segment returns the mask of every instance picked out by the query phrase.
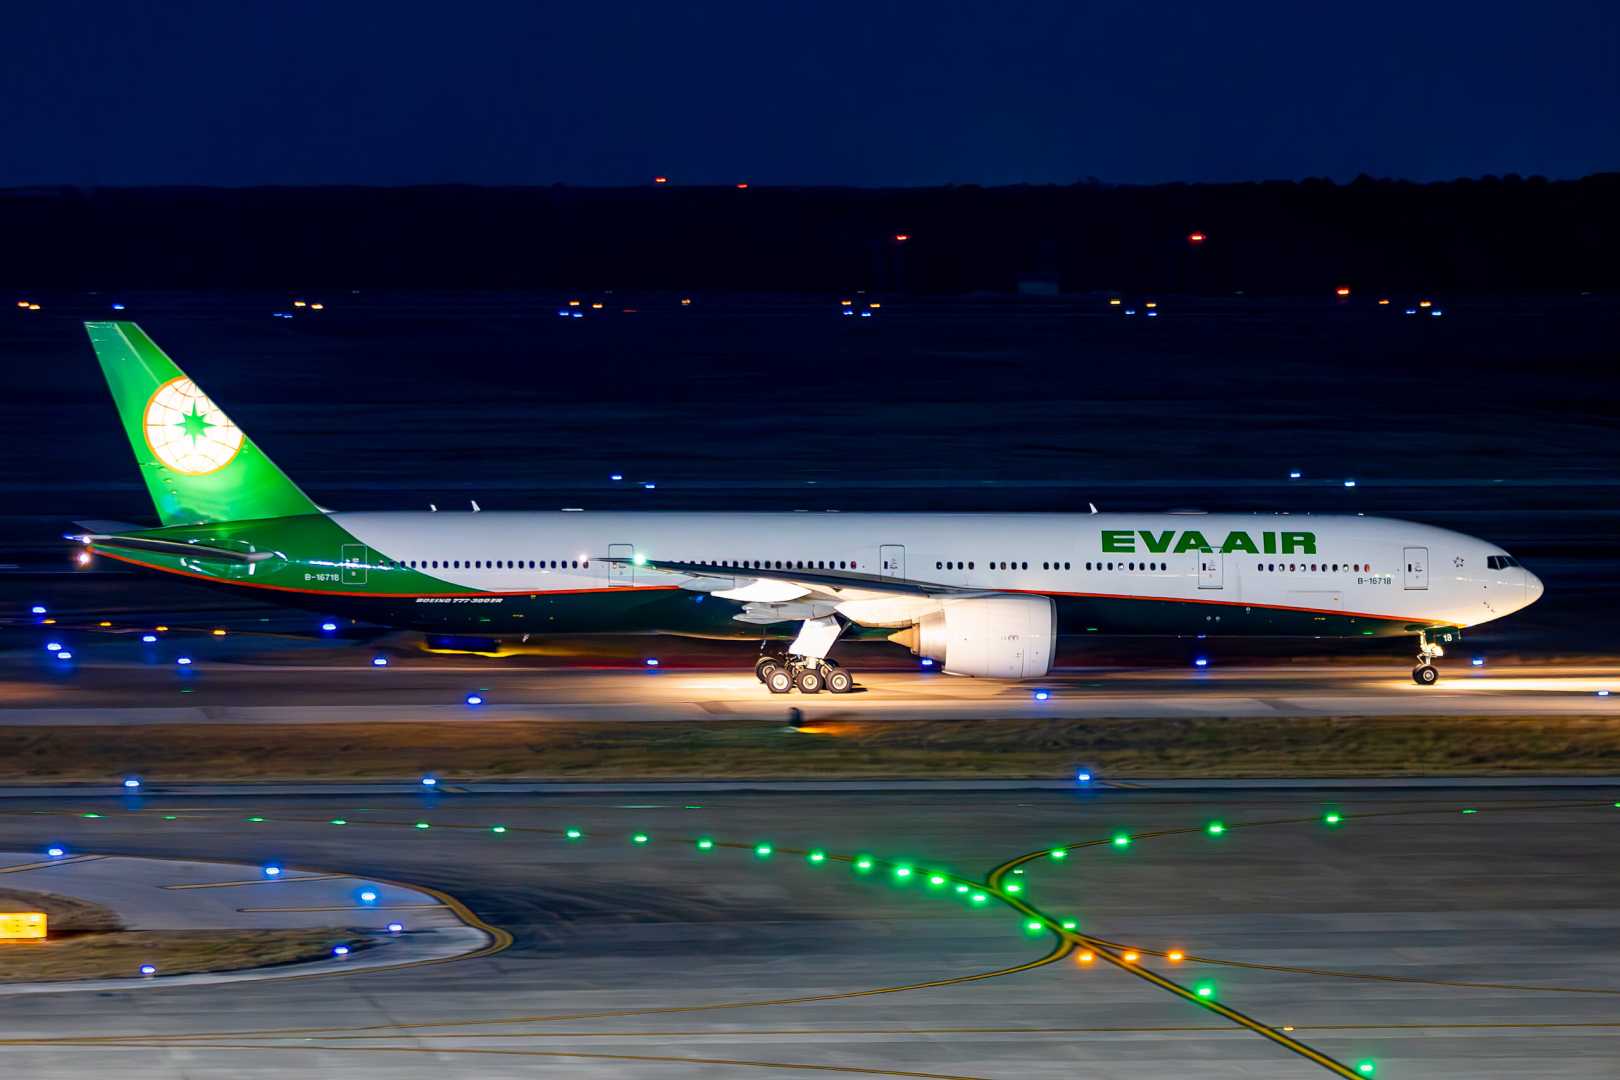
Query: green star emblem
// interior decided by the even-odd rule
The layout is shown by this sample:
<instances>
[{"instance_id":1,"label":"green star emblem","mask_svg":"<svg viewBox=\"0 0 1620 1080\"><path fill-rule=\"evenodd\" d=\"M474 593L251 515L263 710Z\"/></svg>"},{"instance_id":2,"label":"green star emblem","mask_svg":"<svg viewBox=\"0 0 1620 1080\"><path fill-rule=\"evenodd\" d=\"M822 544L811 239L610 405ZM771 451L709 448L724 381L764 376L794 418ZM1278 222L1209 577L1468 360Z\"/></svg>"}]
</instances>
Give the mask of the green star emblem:
<instances>
[{"instance_id":1,"label":"green star emblem","mask_svg":"<svg viewBox=\"0 0 1620 1080\"><path fill-rule=\"evenodd\" d=\"M203 436L210 427L216 426L209 423L197 410L197 405L193 402L191 414L185 415L177 425L183 429L183 434L192 440L193 445Z\"/></svg>"}]
</instances>

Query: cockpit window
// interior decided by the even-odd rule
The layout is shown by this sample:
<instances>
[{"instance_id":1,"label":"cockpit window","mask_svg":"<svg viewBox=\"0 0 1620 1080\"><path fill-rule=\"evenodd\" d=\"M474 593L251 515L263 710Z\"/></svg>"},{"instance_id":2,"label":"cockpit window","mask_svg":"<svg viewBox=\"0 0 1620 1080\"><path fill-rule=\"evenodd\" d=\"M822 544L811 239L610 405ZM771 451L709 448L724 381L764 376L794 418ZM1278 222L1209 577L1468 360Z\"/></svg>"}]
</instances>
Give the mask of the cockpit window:
<instances>
[{"instance_id":1,"label":"cockpit window","mask_svg":"<svg viewBox=\"0 0 1620 1080\"><path fill-rule=\"evenodd\" d=\"M1487 557L1487 568L1497 570L1521 566L1512 556L1505 555L1492 555Z\"/></svg>"}]
</instances>

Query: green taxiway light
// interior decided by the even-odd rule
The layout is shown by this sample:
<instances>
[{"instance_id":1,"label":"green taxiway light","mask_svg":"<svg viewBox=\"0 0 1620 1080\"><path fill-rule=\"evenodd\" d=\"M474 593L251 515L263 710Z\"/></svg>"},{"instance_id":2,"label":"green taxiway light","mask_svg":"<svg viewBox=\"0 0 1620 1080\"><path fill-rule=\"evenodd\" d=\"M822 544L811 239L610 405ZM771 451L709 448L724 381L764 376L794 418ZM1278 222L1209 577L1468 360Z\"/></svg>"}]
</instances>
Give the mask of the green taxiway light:
<instances>
[{"instance_id":1,"label":"green taxiway light","mask_svg":"<svg viewBox=\"0 0 1620 1080\"><path fill-rule=\"evenodd\" d=\"M824 862L826 858L825 852L820 850L813 850L808 852L806 857L809 862L815 864L819 864Z\"/></svg>"},{"instance_id":2,"label":"green taxiway light","mask_svg":"<svg viewBox=\"0 0 1620 1080\"><path fill-rule=\"evenodd\" d=\"M650 839L648 834L638 832L631 837L632 842L639 845L648 843Z\"/></svg>"},{"instance_id":3,"label":"green taxiway light","mask_svg":"<svg viewBox=\"0 0 1620 1080\"><path fill-rule=\"evenodd\" d=\"M1461 810L1461 813L1466 815L1471 814L1477 814L1479 810L1472 808L1465 808Z\"/></svg>"},{"instance_id":4,"label":"green taxiway light","mask_svg":"<svg viewBox=\"0 0 1620 1080\"><path fill-rule=\"evenodd\" d=\"M424 822L417 822L414 827L419 830L425 830L431 827L430 823Z\"/></svg>"},{"instance_id":5,"label":"green taxiway light","mask_svg":"<svg viewBox=\"0 0 1620 1080\"><path fill-rule=\"evenodd\" d=\"M330 820L329 824L336 826L342 826L348 823L346 819L340 818L335 818Z\"/></svg>"},{"instance_id":6,"label":"green taxiway light","mask_svg":"<svg viewBox=\"0 0 1620 1080\"><path fill-rule=\"evenodd\" d=\"M853 864L853 868L859 872L869 872L872 868L874 864L871 857L863 856L859 856Z\"/></svg>"},{"instance_id":7,"label":"green taxiway light","mask_svg":"<svg viewBox=\"0 0 1620 1080\"><path fill-rule=\"evenodd\" d=\"M497 834L503 834L507 832L507 828L503 825L496 825L491 827L491 832Z\"/></svg>"},{"instance_id":8,"label":"green taxiway light","mask_svg":"<svg viewBox=\"0 0 1620 1080\"><path fill-rule=\"evenodd\" d=\"M968 893L969 889L968 885L958 883L955 887L955 892L963 894Z\"/></svg>"},{"instance_id":9,"label":"green taxiway light","mask_svg":"<svg viewBox=\"0 0 1620 1080\"><path fill-rule=\"evenodd\" d=\"M1195 992L1198 997L1204 999L1211 999L1214 995L1214 987L1212 983L1204 983L1196 984Z\"/></svg>"},{"instance_id":10,"label":"green taxiway light","mask_svg":"<svg viewBox=\"0 0 1620 1080\"><path fill-rule=\"evenodd\" d=\"M1038 920L1031 919L1025 922L1025 930L1030 933L1036 933L1041 931L1044 927L1042 923Z\"/></svg>"},{"instance_id":11,"label":"green taxiway light","mask_svg":"<svg viewBox=\"0 0 1620 1080\"><path fill-rule=\"evenodd\" d=\"M1066 931L1072 931L1077 929L1078 925L1077 921L1072 919L1067 920L1062 920L1061 927Z\"/></svg>"},{"instance_id":12,"label":"green taxiway light","mask_svg":"<svg viewBox=\"0 0 1620 1080\"><path fill-rule=\"evenodd\" d=\"M565 833L565 837L570 840L576 840L582 838L584 834L579 828L568 828Z\"/></svg>"},{"instance_id":13,"label":"green taxiway light","mask_svg":"<svg viewBox=\"0 0 1620 1080\"><path fill-rule=\"evenodd\" d=\"M933 874L929 876L928 882L931 887L940 887L946 884L947 879L943 875L937 874Z\"/></svg>"},{"instance_id":14,"label":"green taxiway light","mask_svg":"<svg viewBox=\"0 0 1620 1080\"><path fill-rule=\"evenodd\" d=\"M170 815L163 815L162 819L168 821L173 820L177 820L177 815L168 814Z\"/></svg>"},{"instance_id":15,"label":"green taxiway light","mask_svg":"<svg viewBox=\"0 0 1620 1080\"><path fill-rule=\"evenodd\" d=\"M771 844L763 842L757 844L754 848L754 853L759 857L763 858L768 857L772 854L774 849Z\"/></svg>"},{"instance_id":16,"label":"green taxiway light","mask_svg":"<svg viewBox=\"0 0 1620 1080\"><path fill-rule=\"evenodd\" d=\"M1329 813L1324 816L1324 822L1329 825L1336 825L1340 824L1342 820L1342 816L1337 813Z\"/></svg>"},{"instance_id":17,"label":"green taxiway light","mask_svg":"<svg viewBox=\"0 0 1620 1080\"><path fill-rule=\"evenodd\" d=\"M911 866L902 864L894 868L893 873L896 878L903 881L908 880L914 874Z\"/></svg>"},{"instance_id":18,"label":"green taxiway light","mask_svg":"<svg viewBox=\"0 0 1620 1080\"><path fill-rule=\"evenodd\" d=\"M248 822L253 823L260 823L264 821L265 817L255 815L244 819Z\"/></svg>"},{"instance_id":19,"label":"green taxiway light","mask_svg":"<svg viewBox=\"0 0 1620 1080\"><path fill-rule=\"evenodd\" d=\"M90 812L80 815L84 818L89 819L97 819L103 816L98 813Z\"/></svg>"},{"instance_id":20,"label":"green taxiway light","mask_svg":"<svg viewBox=\"0 0 1620 1080\"><path fill-rule=\"evenodd\" d=\"M972 902L981 904L987 902L988 896L981 892L972 894Z\"/></svg>"},{"instance_id":21,"label":"green taxiway light","mask_svg":"<svg viewBox=\"0 0 1620 1080\"><path fill-rule=\"evenodd\" d=\"M1067 858L1067 849L1060 847L1051 850L1049 854L1050 858L1057 860L1061 860Z\"/></svg>"},{"instance_id":22,"label":"green taxiway light","mask_svg":"<svg viewBox=\"0 0 1620 1080\"><path fill-rule=\"evenodd\" d=\"M1376 1064L1370 1060L1365 1060L1358 1063L1356 1067L1357 1072L1365 1076L1372 1076L1376 1074Z\"/></svg>"},{"instance_id":23,"label":"green taxiway light","mask_svg":"<svg viewBox=\"0 0 1620 1080\"><path fill-rule=\"evenodd\" d=\"M1219 821L1215 821L1209 823L1206 827L1206 832L1212 836L1218 836L1223 834L1226 829L1225 824Z\"/></svg>"},{"instance_id":24,"label":"green taxiway light","mask_svg":"<svg viewBox=\"0 0 1620 1080\"><path fill-rule=\"evenodd\" d=\"M1006 884L1005 888L1008 893L1016 894L1022 892L1023 886L1019 883L1014 882Z\"/></svg>"},{"instance_id":25,"label":"green taxiway light","mask_svg":"<svg viewBox=\"0 0 1620 1080\"><path fill-rule=\"evenodd\" d=\"M1118 833L1112 839L1113 846L1121 848L1128 847L1131 842L1131 837L1125 833Z\"/></svg>"},{"instance_id":26,"label":"green taxiway light","mask_svg":"<svg viewBox=\"0 0 1620 1080\"><path fill-rule=\"evenodd\" d=\"M713 849L715 842L710 838L704 837L696 840L696 847L700 850L707 851Z\"/></svg>"}]
</instances>

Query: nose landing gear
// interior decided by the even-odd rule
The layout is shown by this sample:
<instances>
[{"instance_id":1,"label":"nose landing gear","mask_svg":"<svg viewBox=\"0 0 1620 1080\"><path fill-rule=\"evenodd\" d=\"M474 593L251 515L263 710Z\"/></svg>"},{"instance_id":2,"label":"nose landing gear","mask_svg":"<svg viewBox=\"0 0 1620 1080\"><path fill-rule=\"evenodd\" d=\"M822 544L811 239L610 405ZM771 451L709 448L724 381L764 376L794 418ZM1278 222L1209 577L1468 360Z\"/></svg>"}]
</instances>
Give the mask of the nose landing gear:
<instances>
[{"instance_id":1,"label":"nose landing gear","mask_svg":"<svg viewBox=\"0 0 1620 1080\"><path fill-rule=\"evenodd\" d=\"M1444 649L1441 643L1454 643L1460 640L1460 631L1453 627L1423 629L1418 635L1419 649L1416 666L1412 670L1413 681L1421 686L1433 686L1439 681L1440 674L1433 661L1444 656Z\"/></svg>"}]
</instances>

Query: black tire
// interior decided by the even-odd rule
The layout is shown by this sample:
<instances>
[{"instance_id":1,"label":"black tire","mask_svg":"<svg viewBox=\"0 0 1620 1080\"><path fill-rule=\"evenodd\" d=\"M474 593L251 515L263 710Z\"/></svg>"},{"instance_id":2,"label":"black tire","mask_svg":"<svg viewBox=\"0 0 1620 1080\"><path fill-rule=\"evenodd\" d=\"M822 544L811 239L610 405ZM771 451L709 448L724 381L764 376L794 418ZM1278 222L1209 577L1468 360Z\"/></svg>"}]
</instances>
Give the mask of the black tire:
<instances>
[{"instance_id":1,"label":"black tire","mask_svg":"<svg viewBox=\"0 0 1620 1080\"><path fill-rule=\"evenodd\" d=\"M854 685L852 677L847 670L834 667L825 674L825 685L827 690L836 694L848 693L852 690Z\"/></svg>"},{"instance_id":2,"label":"black tire","mask_svg":"<svg viewBox=\"0 0 1620 1080\"><path fill-rule=\"evenodd\" d=\"M1422 686L1433 686L1439 679L1439 671L1432 665L1421 665L1414 668L1412 672L1412 677L1415 683Z\"/></svg>"},{"instance_id":3,"label":"black tire","mask_svg":"<svg viewBox=\"0 0 1620 1080\"><path fill-rule=\"evenodd\" d=\"M763 656L756 661L755 670L756 678L763 683L767 682L770 671L778 669L781 663L773 656Z\"/></svg>"},{"instance_id":4,"label":"black tire","mask_svg":"<svg viewBox=\"0 0 1620 1080\"><path fill-rule=\"evenodd\" d=\"M819 672L811 669L806 669L797 673L794 679L794 684L802 694L812 694L820 692L825 682Z\"/></svg>"},{"instance_id":5,"label":"black tire","mask_svg":"<svg viewBox=\"0 0 1620 1080\"><path fill-rule=\"evenodd\" d=\"M793 687L794 681L790 673L779 667L771 671L764 680L766 686L772 694L788 694Z\"/></svg>"}]
</instances>

